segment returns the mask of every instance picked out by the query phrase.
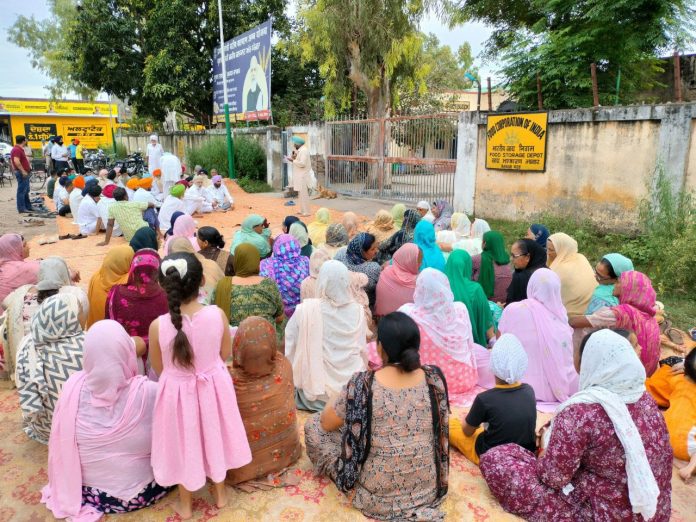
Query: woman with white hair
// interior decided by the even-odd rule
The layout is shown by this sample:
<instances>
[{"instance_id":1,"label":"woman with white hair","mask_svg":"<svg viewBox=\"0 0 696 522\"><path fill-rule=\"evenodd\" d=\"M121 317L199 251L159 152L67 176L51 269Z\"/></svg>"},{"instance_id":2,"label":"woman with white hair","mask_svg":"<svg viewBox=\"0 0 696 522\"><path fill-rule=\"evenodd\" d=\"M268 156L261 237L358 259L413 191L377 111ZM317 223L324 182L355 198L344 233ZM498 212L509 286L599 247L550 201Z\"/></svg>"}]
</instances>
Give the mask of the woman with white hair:
<instances>
[{"instance_id":1,"label":"woman with white hair","mask_svg":"<svg viewBox=\"0 0 696 522\"><path fill-rule=\"evenodd\" d=\"M157 134L150 135L150 141L147 148L148 176L153 176L153 174L156 169L161 169L160 161L164 151L163 150L162 146L159 142Z\"/></svg>"}]
</instances>

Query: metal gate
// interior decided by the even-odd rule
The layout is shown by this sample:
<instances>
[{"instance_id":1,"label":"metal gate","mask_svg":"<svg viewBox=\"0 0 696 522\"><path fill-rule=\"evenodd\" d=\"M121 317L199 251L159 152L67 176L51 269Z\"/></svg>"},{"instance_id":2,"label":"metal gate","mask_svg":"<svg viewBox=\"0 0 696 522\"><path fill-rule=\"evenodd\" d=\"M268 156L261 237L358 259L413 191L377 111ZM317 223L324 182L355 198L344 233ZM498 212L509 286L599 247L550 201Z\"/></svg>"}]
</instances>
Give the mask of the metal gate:
<instances>
[{"instance_id":1,"label":"metal gate","mask_svg":"<svg viewBox=\"0 0 696 522\"><path fill-rule=\"evenodd\" d=\"M337 192L349 195L409 201L424 199L430 201L440 197L452 201L454 194L454 180L457 157L457 124L458 118L456 114L435 114L429 115L331 121L326 122L327 164L326 180L328 185Z\"/></svg>"}]
</instances>

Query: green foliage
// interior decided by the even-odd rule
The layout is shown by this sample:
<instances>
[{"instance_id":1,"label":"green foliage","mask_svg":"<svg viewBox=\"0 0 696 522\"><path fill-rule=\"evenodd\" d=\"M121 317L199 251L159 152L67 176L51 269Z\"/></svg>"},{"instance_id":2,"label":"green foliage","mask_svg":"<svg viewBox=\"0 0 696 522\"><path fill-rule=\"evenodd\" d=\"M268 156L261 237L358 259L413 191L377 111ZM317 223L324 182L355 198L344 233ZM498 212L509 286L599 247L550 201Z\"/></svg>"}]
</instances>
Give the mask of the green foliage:
<instances>
[{"instance_id":1,"label":"green foliage","mask_svg":"<svg viewBox=\"0 0 696 522\"><path fill-rule=\"evenodd\" d=\"M116 145L116 149L115 158L124 158L128 156L128 152L126 147L124 144L117 142ZM97 148L102 149L106 155L114 155L114 150L113 143L100 143Z\"/></svg>"},{"instance_id":2,"label":"green foliage","mask_svg":"<svg viewBox=\"0 0 696 522\"><path fill-rule=\"evenodd\" d=\"M246 193L258 193L273 192L273 188L264 181L253 180L245 177L237 179L239 187L243 189Z\"/></svg>"},{"instance_id":3,"label":"green foliage","mask_svg":"<svg viewBox=\"0 0 696 522\"><path fill-rule=\"evenodd\" d=\"M263 148L253 139L243 136L234 138L234 149L235 177L240 178L247 178L251 181L266 181L266 154ZM228 177L228 160L226 139L221 137L215 137L208 140L199 147L187 149L186 154L189 165L200 165L208 171L215 168L224 177Z\"/></svg>"},{"instance_id":4,"label":"green foliage","mask_svg":"<svg viewBox=\"0 0 696 522\"><path fill-rule=\"evenodd\" d=\"M78 10L72 0L50 0L52 18L45 24L21 16L12 29L14 41L32 53L33 61L51 76L60 90L85 90L104 91L129 101L139 115L161 122L167 110L175 110L203 124L209 124L212 111L212 53L219 40L217 3L204 0L83 0ZM273 16L275 30L284 33L289 30L282 0L261 0L254 2L229 0L222 3L225 37L232 38ZM30 37L21 36L26 28L31 28Z\"/></svg>"},{"instance_id":5,"label":"green foliage","mask_svg":"<svg viewBox=\"0 0 696 522\"><path fill-rule=\"evenodd\" d=\"M508 88L515 96L522 107L535 107L537 99L537 74L541 79L544 107L553 109L592 106L590 63L597 65L600 104L613 104L617 77L621 70L620 100L625 103L635 100L638 94L657 85L657 77L662 71L658 56L669 49L678 48L693 41L694 13L692 0L617 0L609 2L601 0L536 0L532 2L489 0L444 0L452 24L473 20L481 21L494 27L494 32L488 43L488 55L503 60L502 71L508 82Z\"/></svg>"},{"instance_id":6,"label":"green foliage","mask_svg":"<svg viewBox=\"0 0 696 522\"><path fill-rule=\"evenodd\" d=\"M353 86L366 95L368 115L383 117L389 110L392 99L392 87L402 78L411 91L424 88L425 68L417 60L423 40L416 27L429 6L421 0L387 0L376 2L333 0L304 0L300 5L299 17L307 27L302 36L303 58L318 62L320 74L324 79L325 111L330 116L349 109L354 98Z\"/></svg>"},{"instance_id":7,"label":"green foliage","mask_svg":"<svg viewBox=\"0 0 696 522\"><path fill-rule=\"evenodd\" d=\"M212 169L217 169L220 174L224 177L228 177L228 160L226 140L222 138L215 137L208 140L198 147L186 149L186 156L188 164L192 166L200 165L209 172Z\"/></svg>"},{"instance_id":8,"label":"green foliage","mask_svg":"<svg viewBox=\"0 0 696 522\"><path fill-rule=\"evenodd\" d=\"M239 178L247 178L251 181L259 181L264 182L267 178L267 160L266 153L262 146L252 138L244 137L237 137L234 142L235 152L234 163L235 161L236 176Z\"/></svg>"}]
</instances>

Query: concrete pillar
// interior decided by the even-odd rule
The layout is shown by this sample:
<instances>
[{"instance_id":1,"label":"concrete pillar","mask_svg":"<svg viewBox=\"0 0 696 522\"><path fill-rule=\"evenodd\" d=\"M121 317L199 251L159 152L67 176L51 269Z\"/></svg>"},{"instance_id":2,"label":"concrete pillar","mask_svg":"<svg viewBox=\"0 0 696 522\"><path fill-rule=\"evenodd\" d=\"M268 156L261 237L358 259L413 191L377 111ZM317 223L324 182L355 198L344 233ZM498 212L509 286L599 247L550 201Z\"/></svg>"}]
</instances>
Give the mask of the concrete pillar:
<instances>
[{"instance_id":1,"label":"concrete pillar","mask_svg":"<svg viewBox=\"0 0 696 522\"><path fill-rule=\"evenodd\" d=\"M454 199L453 204L455 211L464 212L469 215L473 213L475 208L475 199L478 141L479 132L478 125L479 118L477 113L473 111L460 113L458 124L458 134L457 161L454 182Z\"/></svg>"},{"instance_id":2,"label":"concrete pillar","mask_svg":"<svg viewBox=\"0 0 696 522\"><path fill-rule=\"evenodd\" d=\"M691 137L692 120L696 114L693 106L681 104L657 106L656 108L661 121L656 156L656 166L662 166L667 177L671 182L673 193L677 193L685 187L687 166Z\"/></svg>"}]
</instances>

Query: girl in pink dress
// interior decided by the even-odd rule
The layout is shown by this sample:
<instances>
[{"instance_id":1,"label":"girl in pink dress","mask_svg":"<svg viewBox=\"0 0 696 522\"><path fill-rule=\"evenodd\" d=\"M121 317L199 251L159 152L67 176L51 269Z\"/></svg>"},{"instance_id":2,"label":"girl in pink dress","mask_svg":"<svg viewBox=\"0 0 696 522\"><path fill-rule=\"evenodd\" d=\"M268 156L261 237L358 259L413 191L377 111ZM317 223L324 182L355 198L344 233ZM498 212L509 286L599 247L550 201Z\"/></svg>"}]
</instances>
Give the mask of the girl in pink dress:
<instances>
[{"instance_id":1,"label":"girl in pink dress","mask_svg":"<svg viewBox=\"0 0 696 522\"><path fill-rule=\"evenodd\" d=\"M215 306L203 306L197 302L199 288L203 282L203 269L199 260L190 253L178 253L165 258L161 265L160 283L167 293L169 313L153 321L149 333L151 365L160 377L153 419L152 440L152 467L158 484L167 486L178 484L181 503L179 513L182 519L192 518L192 493L206 485L206 476L214 483L214 498L219 509L227 503L224 485L227 470L239 468L251 462L252 456L237 404L233 383L224 363L231 353L231 339L226 317L221 309Z\"/></svg>"}]
</instances>

